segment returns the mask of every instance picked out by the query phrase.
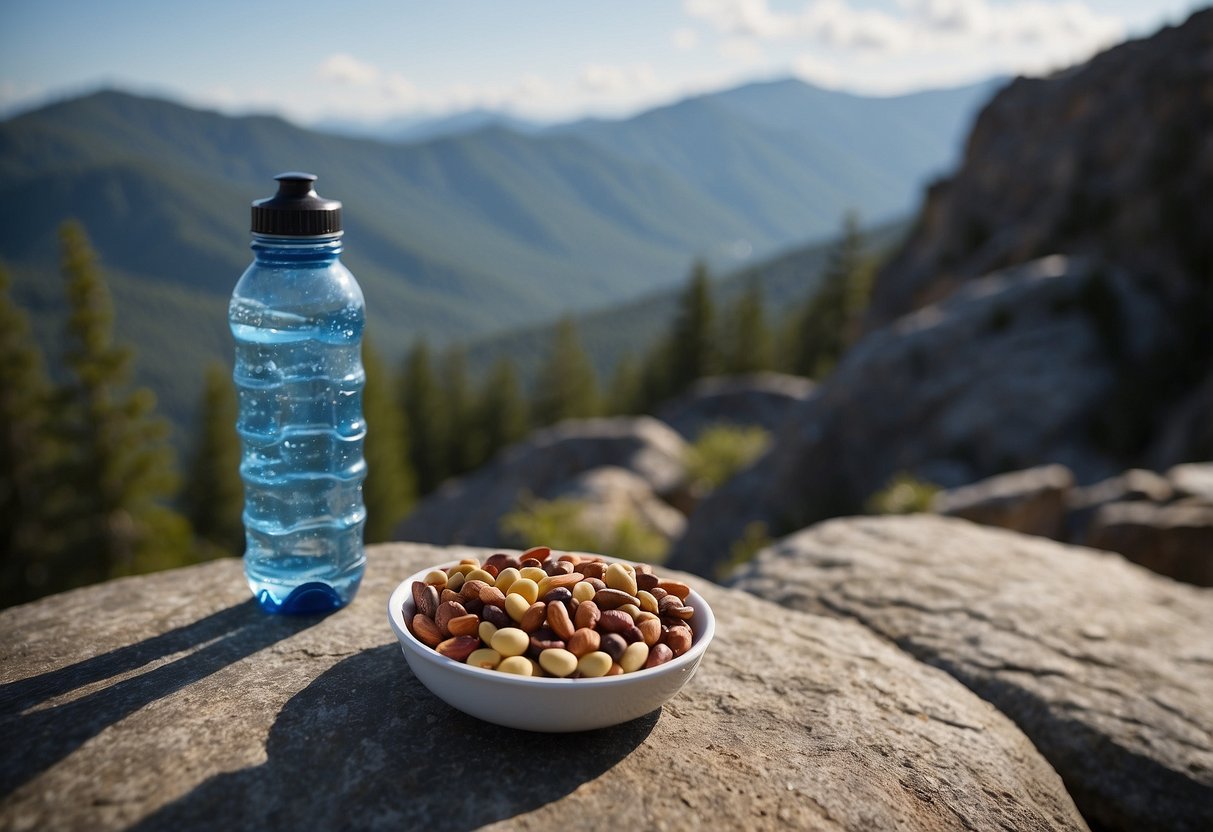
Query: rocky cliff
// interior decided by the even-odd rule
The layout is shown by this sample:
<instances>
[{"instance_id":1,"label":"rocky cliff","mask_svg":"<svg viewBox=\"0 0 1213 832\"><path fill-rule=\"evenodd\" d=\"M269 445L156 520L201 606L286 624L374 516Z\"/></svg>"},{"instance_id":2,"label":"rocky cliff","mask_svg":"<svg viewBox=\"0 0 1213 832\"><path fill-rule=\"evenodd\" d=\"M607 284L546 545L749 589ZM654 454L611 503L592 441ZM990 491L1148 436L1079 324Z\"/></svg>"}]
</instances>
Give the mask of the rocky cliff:
<instances>
[{"instance_id":1,"label":"rocky cliff","mask_svg":"<svg viewBox=\"0 0 1213 832\"><path fill-rule=\"evenodd\" d=\"M1134 467L1167 468L1177 463L1213 457L1209 430L1213 384L1213 179L1213 9L1150 38L1121 45L1078 67L1045 79L1018 79L997 95L978 118L958 173L930 190L911 236L877 276L865 334L779 431L768 455L706 500L692 516L671 560L681 568L712 574L751 528L776 537L823 518L862 511L869 497L901 472L950 488L1003 472L1061 462L1085 485Z\"/></svg>"},{"instance_id":2,"label":"rocky cliff","mask_svg":"<svg viewBox=\"0 0 1213 832\"><path fill-rule=\"evenodd\" d=\"M1134 461L1165 467L1187 459L1213 456L1207 431L1170 425L1196 406L1209 418L1208 395L1201 406L1190 403L1202 378L1213 384L1213 213L1208 196L1213 192L1213 8L1148 38L1124 43L1077 67L1044 79L1019 78L997 95L976 119L959 172L930 189L911 235L877 277L866 325L872 331L950 294L959 286L991 271L1055 253L1093 257L1123 271L1167 309L1167 334L1146 363L1120 361L1114 412L1104 416L1106 441L1122 453L1141 454L1158 433L1180 433L1167 446ZM1108 306L1101 311L1108 331L1118 339L1128 329L1116 308Z\"/></svg>"}]
</instances>

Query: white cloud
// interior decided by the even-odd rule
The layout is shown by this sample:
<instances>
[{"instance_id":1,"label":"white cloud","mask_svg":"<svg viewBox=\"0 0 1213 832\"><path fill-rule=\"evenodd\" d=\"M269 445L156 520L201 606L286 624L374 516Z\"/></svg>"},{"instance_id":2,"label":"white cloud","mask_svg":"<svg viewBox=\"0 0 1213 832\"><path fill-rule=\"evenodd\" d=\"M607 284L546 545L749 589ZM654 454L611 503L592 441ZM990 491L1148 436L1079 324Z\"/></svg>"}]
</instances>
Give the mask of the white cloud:
<instances>
[{"instance_id":1,"label":"white cloud","mask_svg":"<svg viewBox=\"0 0 1213 832\"><path fill-rule=\"evenodd\" d=\"M317 69L317 76L323 80L356 86L366 86L374 83L380 78L380 73L377 68L346 53L335 53L323 61Z\"/></svg>"},{"instance_id":2,"label":"white cloud","mask_svg":"<svg viewBox=\"0 0 1213 832\"><path fill-rule=\"evenodd\" d=\"M1046 2L1042 0L899 0L888 10L860 6L855 0L816 0L774 9L768 0L683 0L687 16L712 28L720 37L718 48L723 57L736 59L740 53L739 43L752 43L766 54L768 61L780 53L797 74L821 84L832 78L846 88L890 92L975 79L986 75L1015 72L1037 74L1078 62L1123 38L1125 27L1120 18L1095 11L1085 0Z\"/></svg>"},{"instance_id":3,"label":"white cloud","mask_svg":"<svg viewBox=\"0 0 1213 832\"><path fill-rule=\"evenodd\" d=\"M793 12L774 11L766 0L685 0L684 9L690 17L706 22L725 36L812 43L844 49L896 52L945 46L977 49L1009 43L1079 44L1087 53L1122 36L1124 26L1117 18L1098 14L1080 0L1052 3L1036 0L1014 0L996 5L989 0L898 0L899 13L856 7L846 0L812 0Z\"/></svg>"},{"instance_id":4,"label":"white cloud","mask_svg":"<svg viewBox=\"0 0 1213 832\"><path fill-rule=\"evenodd\" d=\"M646 63L629 65L605 65L595 64L585 66L580 73L578 83L581 89L590 93L616 96L624 94L641 93L654 89L658 83L656 75L651 66Z\"/></svg>"},{"instance_id":5,"label":"white cloud","mask_svg":"<svg viewBox=\"0 0 1213 832\"><path fill-rule=\"evenodd\" d=\"M676 29L672 34L671 39L672 44L678 51L688 51L693 49L699 44L699 34L695 29L686 27Z\"/></svg>"}]
</instances>

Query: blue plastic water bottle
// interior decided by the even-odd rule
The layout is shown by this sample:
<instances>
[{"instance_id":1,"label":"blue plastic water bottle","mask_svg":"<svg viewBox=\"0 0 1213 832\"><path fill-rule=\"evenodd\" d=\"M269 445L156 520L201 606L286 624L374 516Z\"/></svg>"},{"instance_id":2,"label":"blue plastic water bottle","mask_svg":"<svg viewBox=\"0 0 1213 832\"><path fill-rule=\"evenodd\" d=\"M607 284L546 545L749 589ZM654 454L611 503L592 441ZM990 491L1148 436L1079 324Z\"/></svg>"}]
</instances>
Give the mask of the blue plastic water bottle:
<instances>
[{"instance_id":1,"label":"blue plastic water bottle","mask_svg":"<svg viewBox=\"0 0 1213 832\"><path fill-rule=\"evenodd\" d=\"M255 598L268 612L303 613L331 610L349 603L357 591L366 565L362 538L366 518L361 488L366 472L363 450L365 431L361 400L365 377L360 352L365 313L363 294L352 274L338 261L342 248L341 202L320 198L312 186L317 177L302 172L277 175L278 194L252 203L253 261L234 289L228 317L235 342L234 379L240 400L237 428L242 444L241 476L244 484L245 574Z\"/></svg>"}]
</instances>

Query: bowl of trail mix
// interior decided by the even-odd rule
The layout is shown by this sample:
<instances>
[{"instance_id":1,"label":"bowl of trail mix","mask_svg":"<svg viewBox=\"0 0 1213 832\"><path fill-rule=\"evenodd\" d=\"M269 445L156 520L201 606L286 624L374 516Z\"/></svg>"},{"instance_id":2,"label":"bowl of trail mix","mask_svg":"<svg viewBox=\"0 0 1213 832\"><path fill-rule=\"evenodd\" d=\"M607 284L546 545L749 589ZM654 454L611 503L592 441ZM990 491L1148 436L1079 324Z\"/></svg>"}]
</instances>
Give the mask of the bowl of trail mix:
<instances>
[{"instance_id":1,"label":"bowl of trail mix","mask_svg":"<svg viewBox=\"0 0 1213 832\"><path fill-rule=\"evenodd\" d=\"M650 713L676 694L692 677L714 634L715 620L705 600L684 581L662 577L652 566L599 555L553 552L549 547L535 547L519 554L500 553L427 567L403 581L389 598L389 620L412 672L432 693L458 710L492 723L530 731L561 732L588 730L618 724Z\"/></svg>"}]
</instances>

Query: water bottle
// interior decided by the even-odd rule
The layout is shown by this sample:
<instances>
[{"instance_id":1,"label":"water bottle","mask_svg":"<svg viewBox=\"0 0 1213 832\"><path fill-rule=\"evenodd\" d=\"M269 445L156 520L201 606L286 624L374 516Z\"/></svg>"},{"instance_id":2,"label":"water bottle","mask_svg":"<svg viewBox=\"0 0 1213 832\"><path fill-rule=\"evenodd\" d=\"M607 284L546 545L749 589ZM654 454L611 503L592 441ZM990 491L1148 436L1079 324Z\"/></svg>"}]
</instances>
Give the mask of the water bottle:
<instances>
[{"instance_id":1,"label":"water bottle","mask_svg":"<svg viewBox=\"0 0 1213 832\"><path fill-rule=\"evenodd\" d=\"M360 355L365 308L360 286L338 258L342 250L341 202L320 198L314 190L315 175L303 173L279 174L277 195L252 203L253 261L234 288L228 318L235 341L234 379L239 403L237 427L242 446L241 476L244 484L245 573L252 592L263 609L277 613L308 613L334 609L349 603L357 592L365 567L362 485L366 470L363 452L365 429L361 400L365 377Z\"/></svg>"}]
</instances>

